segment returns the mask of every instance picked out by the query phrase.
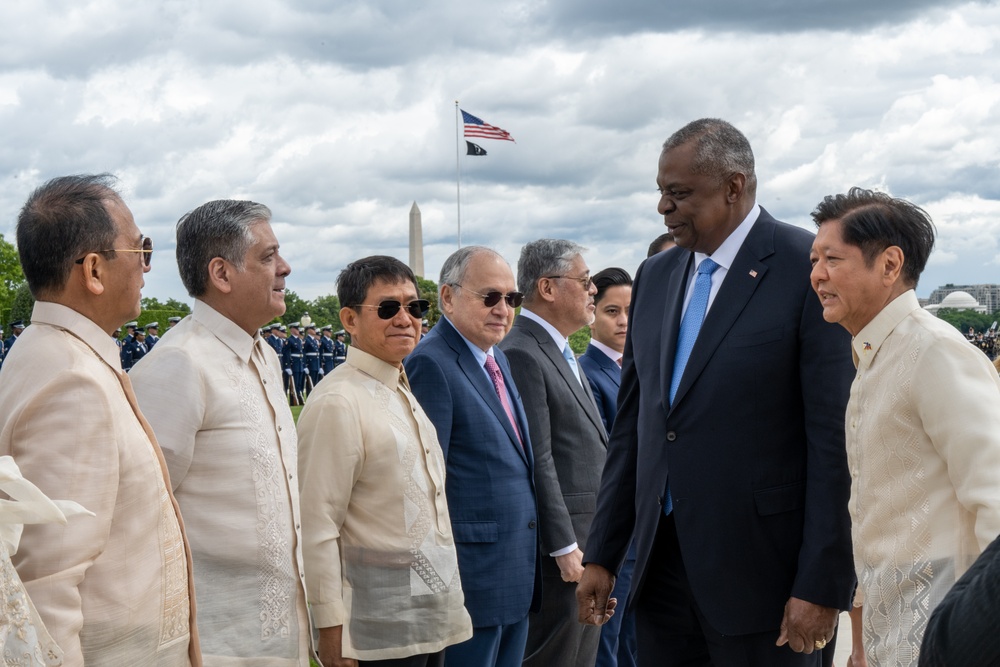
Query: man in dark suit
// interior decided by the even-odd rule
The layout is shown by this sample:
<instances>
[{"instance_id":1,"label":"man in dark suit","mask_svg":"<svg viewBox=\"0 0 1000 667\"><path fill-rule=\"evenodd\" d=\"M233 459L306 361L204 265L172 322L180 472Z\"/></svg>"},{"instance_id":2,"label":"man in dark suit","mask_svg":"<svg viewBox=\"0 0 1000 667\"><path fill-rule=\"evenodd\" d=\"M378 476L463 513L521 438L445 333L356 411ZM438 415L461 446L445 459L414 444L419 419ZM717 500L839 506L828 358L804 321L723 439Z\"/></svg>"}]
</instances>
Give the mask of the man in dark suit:
<instances>
[{"instance_id":1,"label":"man in dark suit","mask_svg":"<svg viewBox=\"0 0 1000 667\"><path fill-rule=\"evenodd\" d=\"M596 514L586 552L587 568L578 590L581 621L603 623L605 605L634 529L638 557L631 599L636 613L639 665L820 665L821 650L834 634L839 611L850 608L854 579L847 500L851 489L844 444L844 415L853 368L847 334L825 322L809 285L811 233L776 221L755 203L756 181L752 151L744 135L724 120L706 119L689 124L666 141L659 163L660 212L679 246L649 258L636 275L617 415Z\"/></svg>"},{"instance_id":2,"label":"man in dark suit","mask_svg":"<svg viewBox=\"0 0 1000 667\"><path fill-rule=\"evenodd\" d=\"M444 316L404 362L411 389L435 426L447 464L446 489L466 606L474 625L473 638L445 649L445 664L463 667L520 667L523 658L528 628L528 611L540 605L541 577L532 454L527 419L505 355L495 347L508 332L522 295L516 291L512 272L501 256L486 248L471 245L451 254L442 267L439 286L439 303Z\"/></svg>"},{"instance_id":3,"label":"man in dark suit","mask_svg":"<svg viewBox=\"0 0 1000 667\"><path fill-rule=\"evenodd\" d=\"M541 612L531 616L524 664L529 667L575 667L594 664L599 636L598 628L576 624L575 584L583 573L581 548L586 541L594 511L602 467L606 454L607 436L585 374L580 370L568 342L569 335L594 320L593 296L596 291L590 279L589 270L581 254L584 249L571 241L542 239L523 246L518 265L518 287L525 294L524 305L509 334L499 345L510 361L512 375L523 396L535 458L535 480L538 502L542 552L543 595Z\"/></svg>"},{"instance_id":4,"label":"man in dark suit","mask_svg":"<svg viewBox=\"0 0 1000 667\"><path fill-rule=\"evenodd\" d=\"M602 270L593 276L593 282L597 290L595 297L595 320L590 326L591 340L586 351L579 359L580 366L585 372L609 436L614 423L621 375L621 362L627 333L628 311L631 300L632 278L624 269L612 267ZM636 667L636 643L634 617L621 611L602 627L596 667ZM631 547L616 580L612 596L624 601L630 589L635 562L635 547Z\"/></svg>"}]
</instances>

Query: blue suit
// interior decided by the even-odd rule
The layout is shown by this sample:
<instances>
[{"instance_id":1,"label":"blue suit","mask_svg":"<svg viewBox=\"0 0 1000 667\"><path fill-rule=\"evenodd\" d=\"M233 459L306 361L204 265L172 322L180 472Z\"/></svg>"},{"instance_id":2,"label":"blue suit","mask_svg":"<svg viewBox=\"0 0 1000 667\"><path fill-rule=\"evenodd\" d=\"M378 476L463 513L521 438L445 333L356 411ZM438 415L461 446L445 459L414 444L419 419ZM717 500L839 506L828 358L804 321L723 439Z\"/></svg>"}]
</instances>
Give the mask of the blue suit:
<instances>
[{"instance_id":1,"label":"blue suit","mask_svg":"<svg viewBox=\"0 0 1000 667\"><path fill-rule=\"evenodd\" d=\"M488 375L460 334L448 320L442 319L404 362L412 391L435 426L447 464L446 489L466 605L476 630L525 622L529 611L539 609L541 588L540 550L533 473L533 459L526 416L505 355L494 347L494 357L501 370L524 445L518 439ZM520 655L504 664L502 655L499 664L520 665Z\"/></svg>"},{"instance_id":2,"label":"blue suit","mask_svg":"<svg viewBox=\"0 0 1000 667\"><path fill-rule=\"evenodd\" d=\"M762 208L726 275L691 352L672 403L669 394L685 292L694 262L693 253L678 246L653 256L640 266L633 287L619 405L584 560L616 572L634 535L637 561L631 599L637 611L640 660L647 644L678 630L653 623L678 607L675 589L688 590L706 624L722 637L761 636L772 647L790 595L826 607L849 609L855 584L848 506L850 483L844 440L844 416L853 372L849 336L841 327L824 321L819 301L809 285L811 233L776 221ZM793 655L787 648L756 664L811 664L819 658ZM673 510L667 518L663 512L668 478ZM663 654L662 665L677 658Z\"/></svg>"},{"instance_id":3,"label":"blue suit","mask_svg":"<svg viewBox=\"0 0 1000 667\"><path fill-rule=\"evenodd\" d=\"M619 610L601 629L601 638L598 650L596 667L636 667L636 644L634 616L625 609L625 602L630 591L636 556L634 544L632 544L616 580L612 596L619 600ZM617 410L617 402L621 378L621 368L601 350L591 344L578 360L588 379L603 422L610 436Z\"/></svg>"}]
</instances>

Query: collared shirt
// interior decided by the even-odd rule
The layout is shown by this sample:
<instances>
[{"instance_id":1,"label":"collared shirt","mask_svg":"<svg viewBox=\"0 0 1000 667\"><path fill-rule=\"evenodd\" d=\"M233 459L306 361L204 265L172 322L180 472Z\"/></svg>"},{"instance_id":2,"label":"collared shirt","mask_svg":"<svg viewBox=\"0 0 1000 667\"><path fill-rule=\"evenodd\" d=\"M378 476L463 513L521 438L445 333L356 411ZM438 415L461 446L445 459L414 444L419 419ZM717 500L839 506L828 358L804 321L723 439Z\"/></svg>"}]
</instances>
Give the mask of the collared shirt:
<instances>
[{"instance_id":1,"label":"collared shirt","mask_svg":"<svg viewBox=\"0 0 1000 667\"><path fill-rule=\"evenodd\" d=\"M436 652L471 637L471 621L465 608L445 491L445 461L432 424L411 392L404 371L352 346L345 362L319 384L309 398L299 418L300 468L302 479L303 535L308 591L317 628L342 626L343 656L364 660L384 660Z\"/></svg>"},{"instance_id":2,"label":"collared shirt","mask_svg":"<svg viewBox=\"0 0 1000 667\"><path fill-rule=\"evenodd\" d=\"M620 365L620 360L622 359L623 353L615 350L595 339L591 337L590 344L603 353L615 363Z\"/></svg>"},{"instance_id":3,"label":"collared shirt","mask_svg":"<svg viewBox=\"0 0 1000 667\"><path fill-rule=\"evenodd\" d=\"M183 529L168 488L157 447L126 394L128 378L123 375L116 342L94 322L64 305L39 300L34 307L31 324L5 362L0 378L0 455L12 455L23 473L47 496L75 501L96 515L77 517L67 525L51 524L25 526L19 549L11 559L42 619L65 654L65 665L139 665L179 667L191 664L191 604Z\"/></svg>"},{"instance_id":4,"label":"collared shirt","mask_svg":"<svg viewBox=\"0 0 1000 667\"><path fill-rule=\"evenodd\" d=\"M1000 379L986 356L968 342L955 328L922 309L911 289L890 302L852 341L857 368L846 415L846 440L852 483L850 506L859 587L855 604L863 604L865 647L871 665L914 664L930 612L1000 530Z\"/></svg>"},{"instance_id":5,"label":"collared shirt","mask_svg":"<svg viewBox=\"0 0 1000 667\"><path fill-rule=\"evenodd\" d=\"M130 373L140 405L160 441L192 545L202 649L208 663L222 662L227 666L309 667L310 641L301 551L296 431L281 382L280 362L257 332L253 337L203 301L195 300L192 316L183 319Z\"/></svg>"},{"instance_id":6,"label":"collared shirt","mask_svg":"<svg viewBox=\"0 0 1000 667\"><path fill-rule=\"evenodd\" d=\"M711 307L735 258L759 216L760 208L759 204L754 204L750 211L740 224L710 256L699 252L694 252L695 260L689 273L684 303L685 312L692 296L697 268L705 259L710 257L719 266L711 276L711 289L706 310L706 314Z\"/></svg>"},{"instance_id":7,"label":"collared shirt","mask_svg":"<svg viewBox=\"0 0 1000 667\"><path fill-rule=\"evenodd\" d=\"M483 372L485 377L492 383L492 379L485 367L487 357L495 357L494 350L492 345L488 351L484 351L478 346L474 344L463 335L454 324L450 322L447 317L443 316L452 326L465 343L470 351L473 355ZM508 389L508 399L513 405L513 401Z\"/></svg>"}]
</instances>

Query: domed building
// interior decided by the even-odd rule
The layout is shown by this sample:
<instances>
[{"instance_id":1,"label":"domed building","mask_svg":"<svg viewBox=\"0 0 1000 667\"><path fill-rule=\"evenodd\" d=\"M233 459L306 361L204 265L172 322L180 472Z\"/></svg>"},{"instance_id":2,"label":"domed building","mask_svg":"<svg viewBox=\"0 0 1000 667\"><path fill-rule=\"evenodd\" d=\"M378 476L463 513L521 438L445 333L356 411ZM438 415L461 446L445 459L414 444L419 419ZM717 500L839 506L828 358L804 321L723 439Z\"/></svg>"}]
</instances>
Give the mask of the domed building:
<instances>
[{"instance_id":1,"label":"domed building","mask_svg":"<svg viewBox=\"0 0 1000 667\"><path fill-rule=\"evenodd\" d=\"M982 313L987 313L987 307L981 306L974 296L964 291L954 291L945 296L940 303L925 306L925 309L932 313L936 313L939 309L970 310Z\"/></svg>"}]
</instances>

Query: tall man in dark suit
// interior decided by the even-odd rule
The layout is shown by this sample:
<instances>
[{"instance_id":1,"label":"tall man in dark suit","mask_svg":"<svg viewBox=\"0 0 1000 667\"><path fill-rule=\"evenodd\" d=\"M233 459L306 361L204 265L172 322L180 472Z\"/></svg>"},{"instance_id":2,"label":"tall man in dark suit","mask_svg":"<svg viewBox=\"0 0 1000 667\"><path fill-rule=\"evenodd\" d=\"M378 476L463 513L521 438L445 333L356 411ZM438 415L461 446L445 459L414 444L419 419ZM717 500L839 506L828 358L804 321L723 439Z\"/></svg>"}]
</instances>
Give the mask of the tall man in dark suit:
<instances>
[{"instance_id":1,"label":"tall man in dark suit","mask_svg":"<svg viewBox=\"0 0 1000 667\"><path fill-rule=\"evenodd\" d=\"M532 455L527 418L504 353L495 347L508 332L523 295L516 291L513 274L503 258L488 248L469 246L454 252L442 266L439 287L439 303L444 316L404 362L412 391L435 426L447 465L446 489L466 605L474 625L473 638L445 649L445 664L460 667L520 667L524 655L529 609L540 607L541 576Z\"/></svg>"},{"instance_id":2,"label":"tall man in dark suit","mask_svg":"<svg viewBox=\"0 0 1000 667\"><path fill-rule=\"evenodd\" d=\"M839 611L850 607L854 578L847 502L850 484L844 445L844 416L853 369L848 336L825 322L809 285L811 233L778 222L755 203L756 181L752 151L744 135L723 120L705 119L691 123L668 139L658 162L659 211L679 246L649 258L636 275L617 415L597 511L586 553L587 569L578 591L581 621L603 622L605 605L634 528L638 556L631 599L636 613L640 665L820 665L820 650L833 635Z\"/></svg>"},{"instance_id":3,"label":"tall man in dark suit","mask_svg":"<svg viewBox=\"0 0 1000 667\"><path fill-rule=\"evenodd\" d=\"M602 270L593 276L593 282L597 290L595 297L595 320L590 326L591 340L586 351L579 359L580 366L585 371L607 431L610 436L616 414L621 375L621 364L627 331L628 313L631 300L632 278L624 269L613 267ZM636 640L633 614L617 613L602 627L596 667L636 667ZM635 562L635 550L632 546L618 575L612 595L624 601L630 589Z\"/></svg>"},{"instance_id":4,"label":"tall man in dark suit","mask_svg":"<svg viewBox=\"0 0 1000 667\"><path fill-rule=\"evenodd\" d=\"M576 624L575 584L583 573L581 548L586 541L595 508L602 466L606 455L607 436L585 374L580 370L568 342L569 335L594 320L593 287L581 247L569 241L544 239L523 246L518 265L518 286L525 295L524 306L500 348L507 354L515 382L522 393L535 460L535 481L538 501L542 554L543 595L541 612L531 616L524 664L529 667L575 667L594 664L599 636L598 628Z\"/></svg>"}]
</instances>

